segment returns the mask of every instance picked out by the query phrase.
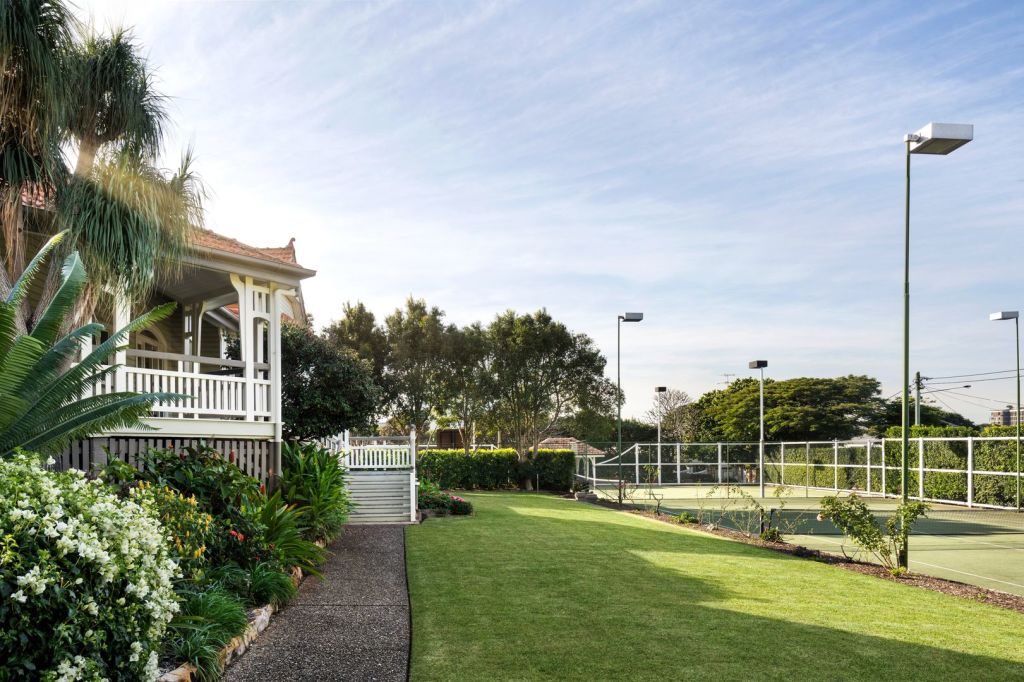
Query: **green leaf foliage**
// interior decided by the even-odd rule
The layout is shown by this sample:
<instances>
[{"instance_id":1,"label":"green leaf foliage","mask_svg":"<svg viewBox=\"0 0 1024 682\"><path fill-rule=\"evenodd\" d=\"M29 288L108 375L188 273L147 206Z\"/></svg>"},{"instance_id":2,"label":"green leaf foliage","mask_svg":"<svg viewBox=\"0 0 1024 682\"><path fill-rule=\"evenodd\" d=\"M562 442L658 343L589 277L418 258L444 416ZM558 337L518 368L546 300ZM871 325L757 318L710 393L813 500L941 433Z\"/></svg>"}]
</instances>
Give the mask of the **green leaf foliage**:
<instances>
[{"instance_id":1,"label":"green leaf foliage","mask_svg":"<svg viewBox=\"0 0 1024 682\"><path fill-rule=\"evenodd\" d=\"M346 485L346 470L341 466L337 454L315 444L282 443L282 471L278 487L285 502L299 506L303 511L298 523L305 537L310 540L329 541L339 535L347 519L351 504Z\"/></svg>"},{"instance_id":2,"label":"green leaf foliage","mask_svg":"<svg viewBox=\"0 0 1024 682\"><path fill-rule=\"evenodd\" d=\"M51 256L64 235L58 235L47 242L0 306L0 456L8 456L18 447L45 453L58 453L73 440L116 428L143 426L141 420L157 402L187 399L180 395L161 393L140 394L121 392L91 394L93 389L117 370L107 364L118 347L126 343L129 334L167 317L174 310L174 303L161 306L138 318L122 329L115 331L77 364L72 365L79 352L81 340L103 328L95 324L85 325L62 335L61 331L88 281L78 253L71 253L65 260L57 292L29 334L18 334L15 322L18 307L44 259Z\"/></svg>"},{"instance_id":3,"label":"green leaf foliage","mask_svg":"<svg viewBox=\"0 0 1024 682\"><path fill-rule=\"evenodd\" d=\"M333 436L347 429L356 429L368 427L379 405L379 391L374 383L370 368L353 353L339 348L310 330L296 325L284 324L282 328L282 366L287 369L282 374L282 389L283 431L287 440L309 440Z\"/></svg>"},{"instance_id":4,"label":"green leaf foliage","mask_svg":"<svg viewBox=\"0 0 1024 682\"><path fill-rule=\"evenodd\" d=\"M539 450L535 453L529 453L525 461L521 461L517 452L513 449L478 450L467 453L462 450L434 450L421 450L417 455L417 469L421 477L435 482L443 489L499 489L518 488L521 480L536 481L539 474L541 489L564 491L571 490L574 467L574 453L570 450Z\"/></svg>"}]
</instances>

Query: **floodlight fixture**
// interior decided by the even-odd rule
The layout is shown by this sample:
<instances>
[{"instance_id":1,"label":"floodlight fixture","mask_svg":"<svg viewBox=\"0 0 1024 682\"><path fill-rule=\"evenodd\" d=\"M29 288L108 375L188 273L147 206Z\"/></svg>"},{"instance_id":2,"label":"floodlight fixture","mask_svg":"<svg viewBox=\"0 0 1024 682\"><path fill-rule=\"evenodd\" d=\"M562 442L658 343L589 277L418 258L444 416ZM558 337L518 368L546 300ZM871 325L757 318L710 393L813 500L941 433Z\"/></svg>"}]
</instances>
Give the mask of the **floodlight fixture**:
<instances>
[{"instance_id":1,"label":"floodlight fixture","mask_svg":"<svg viewBox=\"0 0 1024 682\"><path fill-rule=\"evenodd\" d=\"M973 125L967 124L930 123L919 130L904 137L904 142L908 143L909 154L920 154L946 155L973 140Z\"/></svg>"},{"instance_id":2,"label":"floodlight fixture","mask_svg":"<svg viewBox=\"0 0 1024 682\"><path fill-rule=\"evenodd\" d=\"M991 313L989 317L990 321L1010 320L1014 319L1018 319L1019 315L1018 311L1001 311L997 312Z\"/></svg>"},{"instance_id":3,"label":"floodlight fixture","mask_svg":"<svg viewBox=\"0 0 1024 682\"><path fill-rule=\"evenodd\" d=\"M748 367L751 369L760 369L764 368L768 366L767 360L755 360L748 363Z\"/></svg>"},{"instance_id":4,"label":"floodlight fixture","mask_svg":"<svg viewBox=\"0 0 1024 682\"><path fill-rule=\"evenodd\" d=\"M644 314L641 312L627 312L620 316L619 315L619 319L624 322L641 322L644 318Z\"/></svg>"},{"instance_id":5,"label":"floodlight fixture","mask_svg":"<svg viewBox=\"0 0 1024 682\"><path fill-rule=\"evenodd\" d=\"M655 392L658 393L663 393L667 391L667 387L665 386L659 386L655 387Z\"/></svg>"}]
</instances>

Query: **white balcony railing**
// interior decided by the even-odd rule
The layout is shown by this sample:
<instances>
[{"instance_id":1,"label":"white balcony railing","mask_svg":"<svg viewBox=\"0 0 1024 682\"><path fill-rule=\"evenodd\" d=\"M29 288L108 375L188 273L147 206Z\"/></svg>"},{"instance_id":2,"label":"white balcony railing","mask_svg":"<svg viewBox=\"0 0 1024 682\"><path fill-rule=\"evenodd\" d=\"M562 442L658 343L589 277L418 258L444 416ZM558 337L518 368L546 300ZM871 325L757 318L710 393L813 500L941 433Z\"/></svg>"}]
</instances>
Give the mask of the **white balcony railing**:
<instances>
[{"instance_id":1,"label":"white balcony railing","mask_svg":"<svg viewBox=\"0 0 1024 682\"><path fill-rule=\"evenodd\" d=\"M272 383L269 378L269 364L259 363L254 365L257 377L249 381L252 387L252 410L248 409L247 381L242 375L245 363L241 361L148 351L131 351L126 352L130 360L175 367L171 369L136 366L122 367L93 388L92 394L103 394L118 391L145 393L173 393L189 397L189 399L161 401L153 406L153 416L164 417L224 419L251 419L255 421L266 421L272 418Z\"/></svg>"}]
</instances>

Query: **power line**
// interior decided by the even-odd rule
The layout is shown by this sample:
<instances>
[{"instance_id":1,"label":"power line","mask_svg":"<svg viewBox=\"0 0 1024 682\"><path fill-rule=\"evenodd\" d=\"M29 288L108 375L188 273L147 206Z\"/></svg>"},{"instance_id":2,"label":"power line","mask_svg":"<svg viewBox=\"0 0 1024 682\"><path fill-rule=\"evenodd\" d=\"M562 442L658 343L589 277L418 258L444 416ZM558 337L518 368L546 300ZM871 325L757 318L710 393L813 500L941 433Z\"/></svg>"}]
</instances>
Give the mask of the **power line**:
<instances>
[{"instance_id":1,"label":"power line","mask_svg":"<svg viewBox=\"0 0 1024 682\"><path fill-rule=\"evenodd\" d=\"M1002 405L1006 405L1011 401L994 399L988 397L982 396L971 395L953 392L954 391L949 391L949 395L956 395L965 397L969 397L993 402Z\"/></svg>"},{"instance_id":2,"label":"power line","mask_svg":"<svg viewBox=\"0 0 1024 682\"><path fill-rule=\"evenodd\" d=\"M962 402L970 404L974 406L983 408L987 410L991 411L991 406L961 397L958 398L958 400ZM935 398L941 400L941 398L937 397Z\"/></svg>"},{"instance_id":3,"label":"power line","mask_svg":"<svg viewBox=\"0 0 1024 682\"><path fill-rule=\"evenodd\" d=\"M1016 373L1016 369L1009 369L1011 370L1006 370L986 372L982 372L970 374L953 375L930 377L922 377L929 380L936 379L972 378L970 377L987 376L997 374Z\"/></svg>"},{"instance_id":4,"label":"power line","mask_svg":"<svg viewBox=\"0 0 1024 682\"><path fill-rule=\"evenodd\" d=\"M1012 376L998 377L976 379L970 380L973 382L1000 381L1001 380L1011 380L1016 379L1016 375ZM961 381L938 381L932 382L936 385L940 385L957 384L961 383L962 379Z\"/></svg>"}]
</instances>

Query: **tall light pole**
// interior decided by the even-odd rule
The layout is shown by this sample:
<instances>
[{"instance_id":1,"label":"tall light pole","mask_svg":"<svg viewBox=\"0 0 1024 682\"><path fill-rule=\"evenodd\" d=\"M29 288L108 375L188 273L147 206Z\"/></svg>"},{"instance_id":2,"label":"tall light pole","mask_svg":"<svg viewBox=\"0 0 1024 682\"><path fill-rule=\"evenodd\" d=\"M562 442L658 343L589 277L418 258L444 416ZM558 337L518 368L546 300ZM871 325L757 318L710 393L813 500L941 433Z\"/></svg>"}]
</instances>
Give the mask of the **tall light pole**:
<instances>
[{"instance_id":1,"label":"tall light pole","mask_svg":"<svg viewBox=\"0 0 1024 682\"><path fill-rule=\"evenodd\" d=\"M657 386L655 389L655 393L656 407L658 416L657 431L657 441L659 458L660 458L661 436L661 430L664 406L661 394L667 393L667 387L663 386Z\"/></svg>"},{"instance_id":2,"label":"tall light pole","mask_svg":"<svg viewBox=\"0 0 1024 682\"><path fill-rule=\"evenodd\" d=\"M760 390L759 400L760 410L759 425L760 423L759 448L759 488L761 497L765 498L764 467L764 449L765 441L764 418L764 369L768 364L766 360L756 360L748 363L749 369L758 369L760 373L759 386Z\"/></svg>"},{"instance_id":3,"label":"tall light pole","mask_svg":"<svg viewBox=\"0 0 1024 682\"><path fill-rule=\"evenodd\" d=\"M617 440L618 480L618 502L621 506L623 502L622 452L621 408L622 404L621 377L621 322L639 322L643 320L643 312L627 312L617 317Z\"/></svg>"},{"instance_id":4,"label":"tall light pole","mask_svg":"<svg viewBox=\"0 0 1024 682\"><path fill-rule=\"evenodd\" d=\"M1020 352L1019 315L1018 311L1003 311L990 314L990 320L997 321L1012 319L1015 323L1016 339L1016 378L1017 382L1016 389L1016 411L1014 421L1016 425L1016 505L1017 511L1021 512L1021 385Z\"/></svg>"},{"instance_id":5,"label":"tall light pole","mask_svg":"<svg viewBox=\"0 0 1024 682\"><path fill-rule=\"evenodd\" d=\"M910 297L909 278L910 256L910 186L911 154L946 155L973 140L973 124L952 124L930 123L914 133L905 135L904 140L906 146L905 223L903 338L902 412L901 416L902 446L901 487L903 504L909 500L909 455L909 306ZM908 549L909 529L901 524L900 528L902 549L898 560L900 568L908 568Z\"/></svg>"}]
</instances>

